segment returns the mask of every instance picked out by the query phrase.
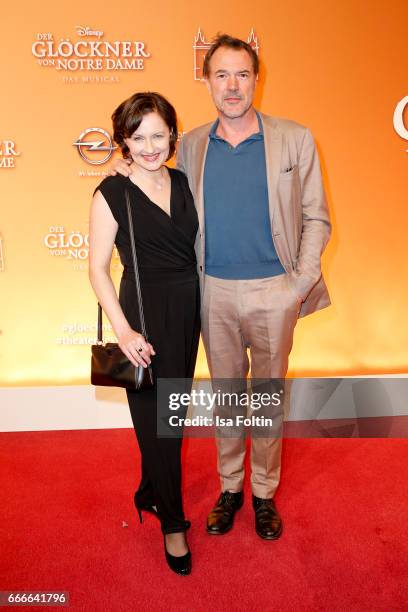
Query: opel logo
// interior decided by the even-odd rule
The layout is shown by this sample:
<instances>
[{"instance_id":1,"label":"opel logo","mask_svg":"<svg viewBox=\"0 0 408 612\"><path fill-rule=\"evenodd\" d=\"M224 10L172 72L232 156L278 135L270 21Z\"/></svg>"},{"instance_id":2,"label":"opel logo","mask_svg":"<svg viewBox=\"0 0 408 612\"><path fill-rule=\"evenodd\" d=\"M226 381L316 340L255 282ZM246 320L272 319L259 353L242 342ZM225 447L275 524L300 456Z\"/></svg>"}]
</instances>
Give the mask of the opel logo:
<instances>
[{"instance_id":1,"label":"opel logo","mask_svg":"<svg viewBox=\"0 0 408 612\"><path fill-rule=\"evenodd\" d=\"M101 165L109 160L117 146L114 146L110 135L106 130L99 128L88 128L82 132L77 140L77 141L72 144L77 147L78 152L82 159L86 162L93 165Z\"/></svg>"}]
</instances>

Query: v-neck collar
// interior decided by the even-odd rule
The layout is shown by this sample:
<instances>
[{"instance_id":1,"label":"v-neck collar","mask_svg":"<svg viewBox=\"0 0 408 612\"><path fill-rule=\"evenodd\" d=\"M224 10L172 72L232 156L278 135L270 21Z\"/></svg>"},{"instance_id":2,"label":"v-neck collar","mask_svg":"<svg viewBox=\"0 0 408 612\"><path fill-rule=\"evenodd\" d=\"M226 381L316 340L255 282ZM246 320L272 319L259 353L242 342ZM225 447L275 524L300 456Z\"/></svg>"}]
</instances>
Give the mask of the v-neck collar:
<instances>
[{"instance_id":1,"label":"v-neck collar","mask_svg":"<svg viewBox=\"0 0 408 612\"><path fill-rule=\"evenodd\" d=\"M262 122L259 113L255 111L258 122L259 131L250 135L244 140L237 144L238 145L233 146L226 140L221 136L217 135L217 131L219 123L219 117L212 125L209 134L209 139L219 141L227 144L230 148L237 149L241 144L245 144L250 141L257 140L264 140L264 132Z\"/></svg>"},{"instance_id":2,"label":"v-neck collar","mask_svg":"<svg viewBox=\"0 0 408 612\"><path fill-rule=\"evenodd\" d=\"M129 176L128 177L124 177L129 184L133 187L137 189L148 201L151 204L161 211L165 216L171 220L173 220L174 214L174 208L173 204L174 200L173 196L174 192L174 187L173 174L170 168L166 166L169 173L170 181L170 198L169 207L170 215L158 204L149 198L149 196L135 183L131 180Z\"/></svg>"}]
</instances>

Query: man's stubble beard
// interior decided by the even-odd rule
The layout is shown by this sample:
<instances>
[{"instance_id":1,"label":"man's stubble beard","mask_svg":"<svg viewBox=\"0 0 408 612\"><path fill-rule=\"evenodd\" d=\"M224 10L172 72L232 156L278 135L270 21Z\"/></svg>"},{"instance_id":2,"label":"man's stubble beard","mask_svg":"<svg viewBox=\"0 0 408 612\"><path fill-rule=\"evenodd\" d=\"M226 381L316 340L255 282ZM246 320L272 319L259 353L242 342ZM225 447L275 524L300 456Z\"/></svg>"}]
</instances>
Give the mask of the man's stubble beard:
<instances>
[{"instance_id":1,"label":"man's stubble beard","mask_svg":"<svg viewBox=\"0 0 408 612\"><path fill-rule=\"evenodd\" d=\"M237 114L233 113L231 114L223 108L222 104L218 109L221 114L225 117L229 119L235 119L242 118L252 107L252 100L244 109Z\"/></svg>"}]
</instances>

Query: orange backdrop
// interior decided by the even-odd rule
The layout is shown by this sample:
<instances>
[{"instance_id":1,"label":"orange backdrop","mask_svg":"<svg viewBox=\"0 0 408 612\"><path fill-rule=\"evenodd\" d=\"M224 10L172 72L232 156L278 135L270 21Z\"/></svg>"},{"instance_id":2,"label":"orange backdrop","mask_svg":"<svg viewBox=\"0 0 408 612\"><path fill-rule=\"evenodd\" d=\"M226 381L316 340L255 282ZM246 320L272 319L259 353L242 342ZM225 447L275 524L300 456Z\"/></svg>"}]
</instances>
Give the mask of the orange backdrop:
<instances>
[{"instance_id":1,"label":"orange backdrop","mask_svg":"<svg viewBox=\"0 0 408 612\"><path fill-rule=\"evenodd\" d=\"M252 1L189 3L181 0L103 5L98 2L73 0L63 8L52 0L39 3L8 3L2 10L0 46L2 57L0 111L1 250L0 385L17 385L89 383L90 344L95 338L96 302L87 277L86 240L89 203L94 188L109 164L92 166L80 157L74 143L87 128L99 127L111 133L110 113L122 100L138 90L158 90L170 99L178 111L182 131L216 118L205 84L194 79L194 42L199 26L207 41L221 30L246 39L252 27L259 43L262 66L256 104L262 112L294 119L311 128L319 148L333 223L333 234L322 263L334 305L298 322L290 364L290 375L324 375L407 372L408 333L405 316L408 295L406 241L408 223L407 190L407 142L393 130L393 116L397 103L408 94L406 48L407 3L403 0L363 2L358 0ZM60 52L69 54L69 43L131 41L142 44L121 47L122 56L99 57L102 47L78 45L73 56L55 58L52 51L64 40ZM92 70L80 69L79 61L91 49L95 63ZM202 349L197 366L197 375L208 373ZM121 277L117 258L112 260L116 282Z\"/></svg>"}]
</instances>

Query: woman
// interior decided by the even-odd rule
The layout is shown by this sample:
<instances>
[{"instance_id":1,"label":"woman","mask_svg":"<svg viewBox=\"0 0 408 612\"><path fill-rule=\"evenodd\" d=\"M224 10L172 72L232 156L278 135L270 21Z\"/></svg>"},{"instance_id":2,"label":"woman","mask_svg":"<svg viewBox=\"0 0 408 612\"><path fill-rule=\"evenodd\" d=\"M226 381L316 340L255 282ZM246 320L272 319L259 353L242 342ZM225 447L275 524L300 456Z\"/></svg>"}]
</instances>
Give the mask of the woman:
<instances>
[{"instance_id":1,"label":"woman","mask_svg":"<svg viewBox=\"0 0 408 612\"><path fill-rule=\"evenodd\" d=\"M181 172L167 167L164 163L173 156L178 135L176 113L171 104L160 94L147 92L135 94L119 106L112 115L114 139L121 148L123 156L132 160L130 177L110 176L103 180L95 191L90 213L90 281L97 297L111 323L121 349L133 364L151 365L156 378L193 378L199 338L199 288L194 247L198 223L197 215L186 177ZM138 393L126 390L132 419L141 453L142 463L141 481L134 499L142 523L142 511L151 512L159 518L164 536L165 556L170 568L180 574L189 574L191 570L191 555L184 535L190 524L184 517L181 493L181 437L157 438L157 413L156 388ZM125 198L126 189L130 196L143 304L149 342L139 333L140 327ZM111 255L115 243L124 267L118 300L109 272Z\"/></svg>"}]
</instances>

